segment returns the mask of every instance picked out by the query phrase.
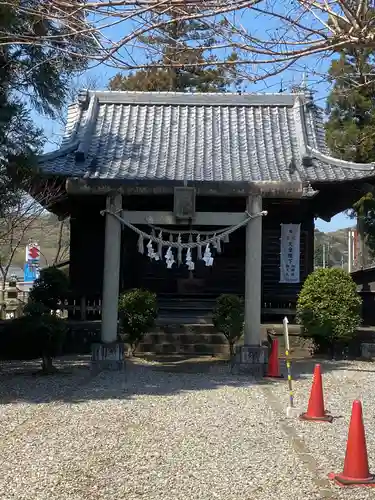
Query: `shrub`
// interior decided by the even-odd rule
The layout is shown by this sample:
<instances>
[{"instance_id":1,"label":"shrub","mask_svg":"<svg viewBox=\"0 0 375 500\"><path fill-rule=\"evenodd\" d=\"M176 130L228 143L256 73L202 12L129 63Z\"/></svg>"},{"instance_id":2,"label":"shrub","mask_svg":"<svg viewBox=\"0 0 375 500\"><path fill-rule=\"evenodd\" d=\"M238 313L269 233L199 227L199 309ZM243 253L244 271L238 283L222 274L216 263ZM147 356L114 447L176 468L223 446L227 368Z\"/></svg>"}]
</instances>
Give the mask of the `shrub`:
<instances>
[{"instance_id":1,"label":"shrub","mask_svg":"<svg viewBox=\"0 0 375 500\"><path fill-rule=\"evenodd\" d=\"M346 346L353 337L360 323L361 299L357 293L355 283L347 272L339 268L327 268L325 269L318 269L308 276L299 295L297 303L297 320L303 327L304 335L312 339L315 353L329 352L334 358L337 346Z\"/></svg>"},{"instance_id":2,"label":"shrub","mask_svg":"<svg viewBox=\"0 0 375 500\"><path fill-rule=\"evenodd\" d=\"M25 306L25 316L7 322L2 333L2 341L3 356L9 359L17 359L22 360L42 358L42 372L49 373L55 371L52 362L52 358L58 355L62 352L62 348L67 330L65 322L49 312L43 304L36 303L32 303Z\"/></svg>"},{"instance_id":3,"label":"shrub","mask_svg":"<svg viewBox=\"0 0 375 500\"><path fill-rule=\"evenodd\" d=\"M119 315L122 331L126 334L131 347L132 354L134 354L145 333L146 333L154 326L158 313L156 294L146 290L139 289L135 289L126 292L121 295L119 301Z\"/></svg>"},{"instance_id":4,"label":"shrub","mask_svg":"<svg viewBox=\"0 0 375 500\"><path fill-rule=\"evenodd\" d=\"M40 303L45 305L50 310L56 311L60 307L60 303L64 301L67 297L69 292L69 281L65 273L55 267L50 267L45 269L41 270L39 278L35 282L30 292L29 297L30 302Z\"/></svg>"},{"instance_id":5,"label":"shrub","mask_svg":"<svg viewBox=\"0 0 375 500\"><path fill-rule=\"evenodd\" d=\"M29 302L25 305L24 310L24 315L29 316L38 317L45 314L49 314L51 310L42 303L38 302Z\"/></svg>"},{"instance_id":6,"label":"shrub","mask_svg":"<svg viewBox=\"0 0 375 500\"><path fill-rule=\"evenodd\" d=\"M227 294L223 294L217 299L213 314L213 323L216 329L224 335L228 342L231 356L235 355L235 344L241 336L243 332L244 318L244 306L243 299L235 295Z\"/></svg>"}]
</instances>

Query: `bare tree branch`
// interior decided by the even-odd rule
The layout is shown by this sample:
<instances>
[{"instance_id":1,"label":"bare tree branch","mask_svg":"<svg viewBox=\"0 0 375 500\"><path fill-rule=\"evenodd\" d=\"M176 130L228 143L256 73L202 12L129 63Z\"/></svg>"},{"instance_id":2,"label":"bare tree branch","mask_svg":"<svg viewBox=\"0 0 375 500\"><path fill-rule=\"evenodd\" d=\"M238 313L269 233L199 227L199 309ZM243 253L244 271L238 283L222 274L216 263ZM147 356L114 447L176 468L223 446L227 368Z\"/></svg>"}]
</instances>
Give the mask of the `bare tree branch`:
<instances>
[{"instance_id":1,"label":"bare tree branch","mask_svg":"<svg viewBox=\"0 0 375 500\"><path fill-rule=\"evenodd\" d=\"M181 61L145 62L144 56L147 52L146 44L142 42L142 35L156 35L161 28L179 22L202 19L213 28L219 41L215 46L208 48L216 55L211 60L193 63L194 66L237 65L244 66L249 80L254 82L279 73L311 56L329 57L333 52L349 48L375 48L375 21L371 11L371 2L363 0L293 0L286 2L271 0L115 0L107 1L59 0L31 1L23 4L15 0L0 1L0 8L14 8L22 15L34 16L35 22L43 18L64 27L64 40L60 42L58 33L35 36L35 31L17 33L7 32L7 28L0 29L0 45L38 45L48 48L49 44L57 44L62 53L72 50L66 42L70 37L74 48L74 39L79 35L95 40L98 49L91 57L93 63L102 64L124 70L167 67L183 68ZM236 50L238 57L234 62L228 61L223 52ZM135 47L140 55L136 58L132 52ZM81 57L77 50L74 56ZM194 50L193 42L189 50Z\"/></svg>"},{"instance_id":2,"label":"bare tree branch","mask_svg":"<svg viewBox=\"0 0 375 500\"><path fill-rule=\"evenodd\" d=\"M4 215L0 222L0 275L4 286L5 284L10 266L11 266L16 253L20 248L28 243L28 231L33 227L39 224L43 224L43 215L46 209L52 204L62 200L66 195L58 183L45 182L35 190L35 186L25 182L22 186L22 190L21 194L15 203L4 208ZM32 197L26 193L32 192Z\"/></svg>"},{"instance_id":3,"label":"bare tree branch","mask_svg":"<svg viewBox=\"0 0 375 500\"><path fill-rule=\"evenodd\" d=\"M65 240L64 235L65 231L67 230L67 226L69 223L69 219L65 219L61 221L60 221L58 237L56 253L55 257L53 261L53 265L55 265L66 260L67 254L69 250L69 243Z\"/></svg>"}]
</instances>

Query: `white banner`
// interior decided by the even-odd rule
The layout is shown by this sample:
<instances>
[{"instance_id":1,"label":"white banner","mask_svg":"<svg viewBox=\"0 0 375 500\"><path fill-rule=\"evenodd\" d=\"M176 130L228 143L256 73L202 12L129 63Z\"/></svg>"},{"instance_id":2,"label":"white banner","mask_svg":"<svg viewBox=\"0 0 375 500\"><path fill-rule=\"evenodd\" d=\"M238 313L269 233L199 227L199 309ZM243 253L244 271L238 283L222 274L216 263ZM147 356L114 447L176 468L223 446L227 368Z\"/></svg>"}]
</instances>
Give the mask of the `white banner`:
<instances>
[{"instance_id":1,"label":"white banner","mask_svg":"<svg viewBox=\"0 0 375 500\"><path fill-rule=\"evenodd\" d=\"M280 257L280 283L300 283L300 224L281 224L281 237L280 242L281 246Z\"/></svg>"}]
</instances>

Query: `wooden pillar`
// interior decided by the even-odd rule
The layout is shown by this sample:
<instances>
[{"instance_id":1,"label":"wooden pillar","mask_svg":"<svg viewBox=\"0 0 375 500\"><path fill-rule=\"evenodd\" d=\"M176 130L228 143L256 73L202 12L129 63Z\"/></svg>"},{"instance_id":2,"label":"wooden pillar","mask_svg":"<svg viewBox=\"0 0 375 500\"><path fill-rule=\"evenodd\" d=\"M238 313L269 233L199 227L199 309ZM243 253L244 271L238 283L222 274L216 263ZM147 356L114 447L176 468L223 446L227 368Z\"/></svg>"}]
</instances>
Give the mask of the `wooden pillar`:
<instances>
[{"instance_id":1,"label":"wooden pillar","mask_svg":"<svg viewBox=\"0 0 375 500\"><path fill-rule=\"evenodd\" d=\"M246 229L245 270L245 314L244 337L244 345L251 346L259 346L261 343L261 280L262 258L262 215L253 219L247 224ZM262 212L262 197L258 195L254 195L249 197L247 201L247 212L252 215Z\"/></svg>"},{"instance_id":2,"label":"wooden pillar","mask_svg":"<svg viewBox=\"0 0 375 500\"><path fill-rule=\"evenodd\" d=\"M107 213L105 216L105 238L104 261L103 291L102 310L101 337L102 343L114 343L117 339L118 317L119 284L120 270L121 232L122 231L121 224L116 218ZM122 209L122 198L121 194L116 193L107 197L107 209L114 212Z\"/></svg>"},{"instance_id":3,"label":"wooden pillar","mask_svg":"<svg viewBox=\"0 0 375 500\"><path fill-rule=\"evenodd\" d=\"M80 317L81 321L86 321L87 317L86 302L86 297L84 296L82 296L80 300Z\"/></svg>"}]
</instances>

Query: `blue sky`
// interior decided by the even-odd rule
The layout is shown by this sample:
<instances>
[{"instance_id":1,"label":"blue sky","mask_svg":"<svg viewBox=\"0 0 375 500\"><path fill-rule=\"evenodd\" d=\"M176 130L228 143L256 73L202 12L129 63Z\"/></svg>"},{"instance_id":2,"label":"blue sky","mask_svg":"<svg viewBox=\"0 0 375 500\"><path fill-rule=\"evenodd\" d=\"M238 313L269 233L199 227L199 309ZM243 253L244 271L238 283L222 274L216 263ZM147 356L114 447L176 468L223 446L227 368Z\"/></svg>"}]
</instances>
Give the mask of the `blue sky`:
<instances>
[{"instance_id":1,"label":"blue sky","mask_svg":"<svg viewBox=\"0 0 375 500\"><path fill-rule=\"evenodd\" d=\"M294 65L293 69L255 84L245 80L241 90L248 92L264 92L277 93L282 88L285 92L289 91L292 85L299 84L306 76L306 83L314 92L315 102L321 107L325 108L325 99L329 90L329 86L325 78L330 63L330 59L310 57L305 59L299 64ZM75 80L75 87L86 88L88 83L94 81L98 89L106 89L110 78L114 76L119 70L115 68L97 64ZM45 148L46 152L56 149L56 145L59 141L62 132L60 124L33 113L35 120L39 126L44 129L47 140ZM343 214L338 214L328 223L318 219L315 226L322 231L332 231L354 225L354 221ZM268 30L278 28L277 24L268 21L265 26L249 14L241 17L241 23L253 34L263 35ZM124 60L144 62L144 53L133 46L126 46L122 55ZM107 34L113 41L120 40L124 35L124 31L134 30L134 23L126 25L121 24L112 28Z\"/></svg>"},{"instance_id":2,"label":"blue sky","mask_svg":"<svg viewBox=\"0 0 375 500\"><path fill-rule=\"evenodd\" d=\"M331 219L332 220L328 223L318 218L315 222L315 227L321 231L325 232L336 231L336 230L355 226L356 222L349 218L343 213L337 215Z\"/></svg>"}]
</instances>

